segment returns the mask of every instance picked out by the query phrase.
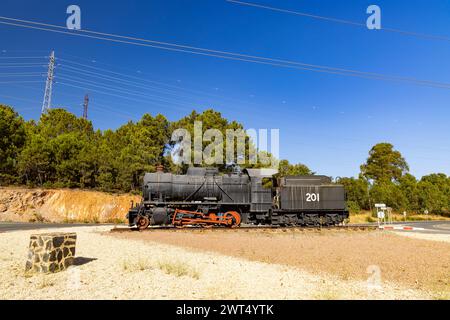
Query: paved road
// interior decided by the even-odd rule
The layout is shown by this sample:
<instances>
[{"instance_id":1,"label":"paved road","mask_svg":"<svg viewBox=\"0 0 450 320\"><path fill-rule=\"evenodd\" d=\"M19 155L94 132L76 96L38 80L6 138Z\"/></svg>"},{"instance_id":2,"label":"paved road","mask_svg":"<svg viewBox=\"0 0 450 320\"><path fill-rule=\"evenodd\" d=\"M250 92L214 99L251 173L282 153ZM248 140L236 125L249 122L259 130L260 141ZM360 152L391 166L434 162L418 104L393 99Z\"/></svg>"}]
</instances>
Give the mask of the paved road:
<instances>
[{"instance_id":1,"label":"paved road","mask_svg":"<svg viewBox=\"0 0 450 320\"><path fill-rule=\"evenodd\" d=\"M37 223L17 222L0 222L0 233L9 231L28 230L40 229L57 228L83 227L84 226L97 226L100 224L85 224L87 223L79 224L75 224L53 223ZM101 224L104 225L113 225L111 224Z\"/></svg>"},{"instance_id":2,"label":"paved road","mask_svg":"<svg viewBox=\"0 0 450 320\"><path fill-rule=\"evenodd\" d=\"M422 221L400 222L395 222L392 224L399 225L410 226L419 228L423 228L425 230L416 230L413 232L428 233L432 233L449 234L450 236L450 221L448 220L446 221ZM402 231L404 232L412 232L410 231ZM402 230L395 230L397 231L401 231Z\"/></svg>"}]
</instances>

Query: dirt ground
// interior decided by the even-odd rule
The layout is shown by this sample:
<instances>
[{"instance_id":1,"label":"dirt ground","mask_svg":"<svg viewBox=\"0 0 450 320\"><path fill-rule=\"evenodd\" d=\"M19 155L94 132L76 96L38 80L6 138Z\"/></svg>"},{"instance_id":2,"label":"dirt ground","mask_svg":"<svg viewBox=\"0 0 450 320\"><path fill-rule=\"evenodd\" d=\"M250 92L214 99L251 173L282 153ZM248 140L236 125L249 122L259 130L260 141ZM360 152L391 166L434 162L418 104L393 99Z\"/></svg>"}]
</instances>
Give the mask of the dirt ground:
<instances>
[{"instance_id":1,"label":"dirt ground","mask_svg":"<svg viewBox=\"0 0 450 320\"><path fill-rule=\"evenodd\" d=\"M445 293L447 296L450 292L450 243L423 240L403 237L395 234L381 231L336 231L332 230L318 231L252 231L246 232L242 230L228 231L217 231L213 230L199 231L161 231L140 232L114 235L118 237L130 239L143 239L155 242L185 247L192 249L209 251L250 260L299 268L317 274L329 274L337 276L343 280L355 279L360 280L367 279L369 269L377 269L381 271L381 278L389 282L395 282L411 288Z\"/></svg>"},{"instance_id":2,"label":"dirt ground","mask_svg":"<svg viewBox=\"0 0 450 320\"><path fill-rule=\"evenodd\" d=\"M292 236L281 235L231 234L149 233L113 234L108 232L110 227L98 226L52 230L0 232L0 299L234 299L443 299L449 299L444 294L436 291L422 290L387 281L383 271L378 279L376 267L361 267L365 276L361 275L360 280L352 278L350 273L346 280L330 273L322 273L320 264L331 265L327 257L320 261L311 260L314 256L311 251L317 249L316 240L320 235L297 235L293 237L305 240L302 249L299 242L289 242ZM39 274L25 275L24 270L30 235L36 232L50 232L68 231L77 233L76 264L63 272L46 275ZM441 264L429 273L436 280L435 274L447 260L442 254L442 249L449 249L430 241L419 240L418 244L424 251L435 250L437 256L441 255ZM348 241L348 235L336 235L321 244L329 243L336 249L341 240ZM310 271L298 267L301 255L317 267ZM284 255L288 250L303 250L288 255L295 264L286 263ZM357 252L355 266L374 262L369 259L364 263ZM277 244L284 244L289 247L273 250L272 240ZM331 255L330 259L342 266L345 262L339 262L337 255ZM367 240L367 236L355 234L357 240ZM271 248L264 256L260 247ZM236 243L242 252L235 251ZM269 263L272 259L278 263Z\"/></svg>"},{"instance_id":3,"label":"dirt ground","mask_svg":"<svg viewBox=\"0 0 450 320\"><path fill-rule=\"evenodd\" d=\"M428 240L442 242L446 242L450 244L450 236L449 234L431 233L433 234L427 233L407 232L393 232L399 236L403 236L412 238Z\"/></svg>"}]
</instances>

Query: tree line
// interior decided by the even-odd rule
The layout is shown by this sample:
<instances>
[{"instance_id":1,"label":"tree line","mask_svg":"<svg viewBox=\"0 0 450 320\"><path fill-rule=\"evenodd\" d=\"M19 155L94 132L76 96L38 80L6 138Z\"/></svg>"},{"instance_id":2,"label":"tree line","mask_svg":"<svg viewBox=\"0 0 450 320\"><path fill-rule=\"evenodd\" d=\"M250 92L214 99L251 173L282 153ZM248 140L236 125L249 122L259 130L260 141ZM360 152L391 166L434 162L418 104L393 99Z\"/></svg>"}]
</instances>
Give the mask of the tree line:
<instances>
[{"instance_id":1,"label":"tree line","mask_svg":"<svg viewBox=\"0 0 450 320\"><path fill-rule=\"evenodd\" d=\"M337 182L344 185L347 192L347 203L351 212L359 212L362 210L371 210L375 203L383 203L399 212L407 211L417 213L430 213L442 215L450 215L450 177L443 173L435 173L424 176L419 180L409 173L409 168L407 163L399 151L394 150L393 144L388 143L379 143L370 150L368 159L360 168L360 173L358 178L338 178Z\"/></svg>"},{"instance_id":2,"label":"tree line","mask_svg":"<svg viewBox=\"0 0 450 320\"><path fill-rule=\"evenodd\" d=\"M172 161L170 150L175 146L170 140L173 131L179 128L192 129L193 121L202 121L204 130L213 128L225 133L227 129L244 129L243 124L226 119L218 112L211 109L200 113L194 111L177 121L170 121L161 114L154 116L145 113L137 122L130 121L115 130L95 130L91 122L62 109L51 109L37 121L26 121L10 106L0 105L0 184L5 185L15 184L59 188L88 188L106 191L116 191L127 192L140 190L142 178L145 172L153 172L160 163L169 171L175 173L183 173L187 167L177 165ZM448 214L450 209L450 178L442 173L431 174L423 177L419 180L410 174L407 163L400 153L390 143L379 143L370 150L366 163L361 165L359 178L349 177L338 178L334 180L346 187L350 211L370 210L375 203L382 202L398 211L428 212L439 214ZM291 164L286 160L279 160L279 176L294 175L301 174L306 175L314 173L304 164ZM225 169L223 164L220 169Z\"/></svg>"}]
</instances>

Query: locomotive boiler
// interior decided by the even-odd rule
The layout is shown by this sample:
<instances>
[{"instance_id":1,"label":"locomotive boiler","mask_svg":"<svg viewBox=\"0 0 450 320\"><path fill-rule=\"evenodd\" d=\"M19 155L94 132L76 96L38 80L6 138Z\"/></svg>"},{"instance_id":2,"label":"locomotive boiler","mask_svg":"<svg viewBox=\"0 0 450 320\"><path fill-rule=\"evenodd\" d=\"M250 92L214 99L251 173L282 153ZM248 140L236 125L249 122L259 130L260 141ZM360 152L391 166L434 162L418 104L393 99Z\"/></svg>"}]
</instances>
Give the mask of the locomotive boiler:
<instances>
[{"instance_id":1,"label":"locomotive boiler","mask_svg":"<svg viewBox=\"0 0 450 320\"><path fill-rule=\"evenodd\" d=\"M242 223L267 225L328 226L340 224L349 216L346 207L346 197L344 187L332 183L329 177L316 175L306 176L290 176L279 178L274 177L276 171L265 169L253 169L235 170L229 173L220 174L216 168L210 168L190 167L185 175L179 175L163 172L162 167L154 173L146 173L143 182L143 195L141 203L132 206L127 216L129 225L144 229L151 225L170 225L181 226L192 225L237 227Z\"/></svg>"}]
</instances>

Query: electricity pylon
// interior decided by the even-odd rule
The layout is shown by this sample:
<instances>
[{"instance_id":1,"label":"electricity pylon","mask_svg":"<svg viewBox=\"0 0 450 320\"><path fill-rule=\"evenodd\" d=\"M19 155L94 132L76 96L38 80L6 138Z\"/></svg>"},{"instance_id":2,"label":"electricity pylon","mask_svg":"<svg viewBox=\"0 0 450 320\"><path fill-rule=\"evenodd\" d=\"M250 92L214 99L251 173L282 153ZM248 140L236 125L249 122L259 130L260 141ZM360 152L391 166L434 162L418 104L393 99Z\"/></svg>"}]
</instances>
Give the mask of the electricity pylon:
<instances>
[{"instance_id":1,"label":"electricity pylon","mask_svg":"<svg viewBox=\"0 0 450 320\"><path fill-rule=\"evenodd\" d=\"M50 109L52 93L52 88L54 76L55 60L55 55L53 50L50 55L47 78L46 83L43 102L41 112L41 114L45 113Z\"/></svg>"},{"instance_id":2,"label":"electricity pylon","mask_svg":"<svg viewBox=\"0 0 450 320\"><path fill-rule=\"evenodd\" d=\"M86 119L88 118L88 111L89 97L87 93L84 98L83 109L83 118Z\"/></svg>"}]
</instances>

